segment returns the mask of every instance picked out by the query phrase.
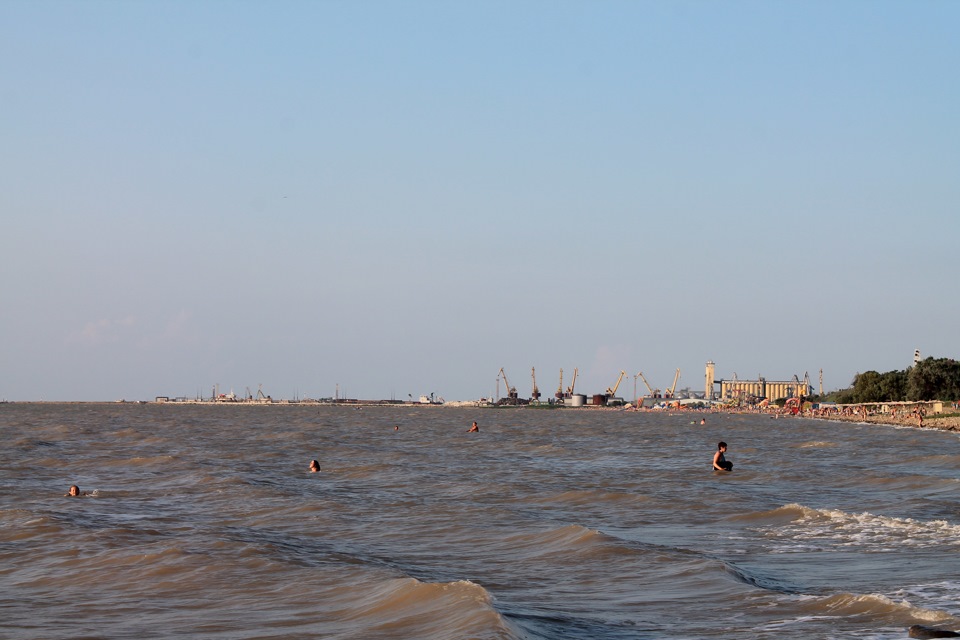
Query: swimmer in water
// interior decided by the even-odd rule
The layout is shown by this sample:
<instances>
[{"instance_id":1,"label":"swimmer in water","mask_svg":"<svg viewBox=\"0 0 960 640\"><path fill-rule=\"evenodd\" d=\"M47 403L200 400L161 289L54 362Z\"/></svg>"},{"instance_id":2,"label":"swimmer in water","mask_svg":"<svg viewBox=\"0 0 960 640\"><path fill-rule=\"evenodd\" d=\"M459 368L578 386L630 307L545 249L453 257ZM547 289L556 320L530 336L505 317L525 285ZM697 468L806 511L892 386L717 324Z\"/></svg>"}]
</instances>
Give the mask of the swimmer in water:
<instances>
[{"instance_id":1,"label":"swimmer in water","mask_svg":"<svg viewBox=\"0 0 960 640\"><path fill-rule=\"evenodd\" d=\"M479 432L478 424L475 420L468 432Z\"/></svg>"},{"instance_id":2,"label":"swimmer in water","mask_svg":"<svg viewBox=\"0 0 960 640\"><path fill-rule=\"evenodd\" d=\"M316 460L312 460L309 466L309 469L311 473L319 472L321 470L320 467L319 462Z\"/></svg>"},{"instance_id":3,"label":"swimmer in water","mask_svg":"<svg viewBox=\"0 0 960 640\"><path fill-rule=\"evenodd\" d=\"M77 485L73 485L69 487L69 492L64 497L82 497L88 494L81 493L80 489Z\"/></svg>"},{"instance_id":4,"label":"swimmer in water","mask_svg":"<svg viewBox=\"0 0 960 640\"><path fill-rule=\"evenodd\" d=\"M398 425L395 425L395 432L400 430Z\"/></svg>"},{"instance_id":5,"label":"swimmer in water","mask_svg":"<svg viewBox=\"0 0 960 640\"><path fill-rule=\"evenodd\" d=\"M722 441L718 443L718 450L715 454L713 460L713 469L723 471L732 471L732 462L726 461L724 455L727 449L727 444Z\"/></svg>"}]
</instances>

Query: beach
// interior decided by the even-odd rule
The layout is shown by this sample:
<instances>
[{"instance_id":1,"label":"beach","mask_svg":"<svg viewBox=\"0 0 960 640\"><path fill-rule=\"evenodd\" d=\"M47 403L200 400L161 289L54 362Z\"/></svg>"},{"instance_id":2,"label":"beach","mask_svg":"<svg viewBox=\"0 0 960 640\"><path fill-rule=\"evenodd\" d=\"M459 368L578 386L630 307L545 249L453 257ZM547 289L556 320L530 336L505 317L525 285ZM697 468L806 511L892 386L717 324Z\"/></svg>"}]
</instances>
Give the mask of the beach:
<instances>
[{"instance_id":1,"label":"beach","mask_svg":"<svg viewBox=\"0 0 960 640\"><path fill-rule=\"evenodd\" d=\"M861 422L873 424L906 427L920 427L920 422L915 412L909 411L901 411L895 414L872 411L853 410L849 413L841 413L831 412L826 415L808 414L808 417L847 422ZM948 408L941 414L927 413L923 416L922 429L937 429L951 431L960 431L960 416L955 409Z\"/></svg>"}]
</instances>

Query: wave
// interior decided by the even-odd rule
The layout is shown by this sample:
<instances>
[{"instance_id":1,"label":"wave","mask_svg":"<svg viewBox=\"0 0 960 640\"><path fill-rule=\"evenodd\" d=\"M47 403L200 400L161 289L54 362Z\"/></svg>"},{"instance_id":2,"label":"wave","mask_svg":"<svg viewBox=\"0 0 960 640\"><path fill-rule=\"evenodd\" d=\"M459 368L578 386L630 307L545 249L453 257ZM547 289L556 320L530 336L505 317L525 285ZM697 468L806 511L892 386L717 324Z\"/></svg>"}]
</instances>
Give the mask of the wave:
<instances>
[{"instance_id":1,"label":"wave","mask_svg":"<svg viewBox=\"0 0 960 640\"><path fill-rule=\"evenodd\" d=\"M774 575L767 575L754 569L748 570L727 561L719 561L725 572L739 582L761 590L787 594L796 594L800 593L798 586L791 583L782 576Z\"/></svg>"},{"instance_id":2,"label":"wave","mask_svg":"<svg viewBox=\"0 0 960 640\"><path fill-rule=\"evenodd\" d=\"M674 547L668 541L657 543L634 538L629 529L617 535L577 525L566 525L554 529L508 536L486 545L485 554L498 556L498 562L512 567L511 571L518 571L520 567L535 567L545 565L554 565L575 567L590 566L594 572L607 576L607 592L617 591L618 587L648 580L673 582L695 590L704 582L715 585L724 573L725 562L700 551ZM576 581L584 578L578 575Z\"/></svg>"},{"instance_id":3,"label":"wave","mask_svg":"<svg viewBox=\"0 0 960 640\"><path fill-rule=\"evenodd\" d=\"M861 619L872 628L889 625L901 628L915 624L957 626L958 619L944 611L914 605L907 601L881 594L857 594L844 592L824 597L802 596L795 603L801 613L801 619L842 619L848 622Z\"/></svg>"},{"instance_id":4,"label":"wave","mask_svg":"<svg viewBox=\"0 0 960 640\"><path fill-rule=\"evenodd\" d=\"M788 504L769 511L745 513L733 515L728 518L732 521L783 523L791 522L806 517L811 517L815 515L817 510L797 504Z\"/></svg>"},{"instance_id":5,"label":"wave","mask_svg":"<svg viewBox=\"0 0 960 640\"><path fill-rule=\"evenodd\" d=\"M949 580L932 583L906 586L891 594L891 597L905 599L903 600L917 599L922 601L930 607L944 610L954 617L960 616L960 582Z\"/></svg>"},{"instance_id":6,"label":"wave","mask_svg":"<svg viewBox=\"0 0 960 640\"><path fill-rule=\"evenodd\" d=\"M906 601L897 601L887 596L879 594L856 594L844 592L825 597L817 597L807 596L800 606L812 614L840 616L845 617L849 616L890 617L908 616L912 619L930 622L940 622L948 620L952 617L943 612L915 606Z\"/></svg>"},{"instance_id":7,"label":"wave","mask_svg":"<svg viewBox=\"0 0 960 640\"><path fill-rule=\"evenodd\" d=\"M833 448L838 446L835 442L822 441L809 441L791 445L796 448Z\"/></svg>"},{"instance_id":8,"label":"wave","mask_svg":"<svg viewBox=\"0 0 960 640\"><path fill-rule=\"evenodd\" d=\"M439 583L422 582L414 578L392 578L384 581L360 594L353 590L344 595L330 613L348 629L350 637L445 639L455 637L486 638L515 638L520 636L494 607L492 595L481 586L468 580Z\"/></svg>"},{"instance_id":9,"label":"wave","mask_svg":"<svg viewBox=\"0 0 960 640\"><path fill-rule=\"evenodd\" d=\"M766 525L757 529L773 543L775 552L806 551L842 547L864 547L873 552L898 550L904 548L941 548L945 546L960 546L960 526L943 520L932 520L928 521L879 515L867 512L850 513L834 509L815 509L797 504L789 504L772 511L741 517L744 519L766 521Z\"/></svg>"},{"instance_id":10,"label":"wave","mask_svg":"<svg viewBox=\"0 0 960 640\"><path fill-rule=\"evenodd\" d=\"M795 614L784 619L762 625L757 631L772 632L778 635L809 627L813 623L820 622L819 627L823 628L822 621L834 621L830 623L859 629L849 637L868 638L895 638L904 637L906 627L916 624L950 628L957 625L957 619L945 612L917 606L907 601L881 594L859 594L845 592L826 596L796 596L783 603L784 607Z\"/></svg>"},{"instance_id":11,"label":"wave","mask_svg":"<svg viewBox=\"0 0 960 640\"><path fill-rule=\"evenodd\" d=\"M526 549L534 555L548 555L573 552L587 549L605 541L615 539L596 530L589 529L579 525L567 525L556 529L531 533L526 533L507 537L504 541L506 545L515 550Z\"/></svg>"}]
</instances>

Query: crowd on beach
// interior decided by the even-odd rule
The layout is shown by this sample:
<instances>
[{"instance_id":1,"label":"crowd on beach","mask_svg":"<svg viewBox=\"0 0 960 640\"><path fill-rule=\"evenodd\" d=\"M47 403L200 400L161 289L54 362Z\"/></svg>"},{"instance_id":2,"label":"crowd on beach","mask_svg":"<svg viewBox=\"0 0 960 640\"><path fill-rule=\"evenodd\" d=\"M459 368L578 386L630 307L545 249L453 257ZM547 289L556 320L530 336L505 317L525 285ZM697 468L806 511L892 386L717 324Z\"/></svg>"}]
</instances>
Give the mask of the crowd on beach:
<instances>
[{"instance_id":1,"label":"crowd on beach","mask_svg":"<svg viewBox=\"0 0 960 640\"><path fill-rule=\"evenodd\" d=\"M712 412L759 413L769 414L774 417L791 416L829 420L941 429L960 432L960 402L923 402L907 403L874 403L850 405L819 405L808 403L802 406L780 408L772 405L763 407L757 406L749 407L712 408Z\"/></svg>"},{"instance_id":2,"label":"crowd on beach","mask_svg":"<svg viewBox=\"0 0 960 640\"><path fill-rule=\"evenodd\" d=\"M960 431L960 415L956 415L958 403L942 403L949 405L942 415L931 410L930 403L906 403L898 405L869 404L857 405L845 405L835 408L825 408L811 409L807 417L835 420L925 428L931 428L954 431Z\"/></svg>"},{"instance_id":3,"label":"crowd on beach","mask_svg":"<svg viewBox=\"0 0 960 640\"><path fill-rule=\"evenodd\" d=\"M783 407L772 404L734 405L725 406L721 405L691 409L676 407L665 409L647 409L639 407L628 407L632 410L643 411L677 411L688 413L764 414L775 418L786 417L799 417L819 419L939 429L953 431L960 431L960 402L938 402L927 402L869 403L848 405L801 403L797 402Z\"/></svg>"}]
</instances>

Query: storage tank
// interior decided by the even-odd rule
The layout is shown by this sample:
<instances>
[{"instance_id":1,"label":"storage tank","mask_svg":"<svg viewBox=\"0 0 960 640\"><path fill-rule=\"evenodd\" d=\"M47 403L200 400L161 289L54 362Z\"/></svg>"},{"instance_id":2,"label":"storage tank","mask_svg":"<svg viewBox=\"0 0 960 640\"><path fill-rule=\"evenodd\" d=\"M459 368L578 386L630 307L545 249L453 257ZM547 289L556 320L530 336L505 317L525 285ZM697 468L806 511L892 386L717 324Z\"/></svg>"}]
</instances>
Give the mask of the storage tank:
<instances>
[{"instance_id":1,"label":"storage tank","mask_svg":"<svg viewBox=\"0 0 960 640\"><path fill-rule=\"evenodd\" d=\"M586 396L583 394L572 394L568 400L569 406L574 407L583 407L586 402Z\"/></svg>"}]
</instances>

